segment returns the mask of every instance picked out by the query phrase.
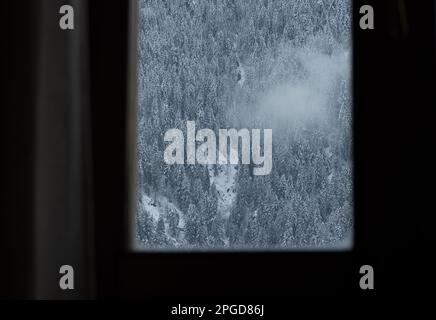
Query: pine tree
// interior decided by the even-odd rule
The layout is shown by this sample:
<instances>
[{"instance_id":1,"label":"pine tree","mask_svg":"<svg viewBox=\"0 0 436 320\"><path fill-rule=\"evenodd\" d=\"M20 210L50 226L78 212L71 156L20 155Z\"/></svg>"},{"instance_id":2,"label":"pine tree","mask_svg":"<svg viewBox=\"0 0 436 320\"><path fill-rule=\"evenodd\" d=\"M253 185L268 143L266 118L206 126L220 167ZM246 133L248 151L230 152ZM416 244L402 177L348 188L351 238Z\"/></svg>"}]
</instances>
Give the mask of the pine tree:
<instances>
[{"instance_id":1,"label":"pine tree","mask_svg":"<svg viewBox=\"0 0 436 320\"><path fill-rule=\"evenodd\" d=\"M154 236L154 243L156 246L160 246L164 247L166 246L168 242L167 237L165 231L165 224L164 219L160 216L157 224L156 229Z\"/></svg>"},{"instance_id":2,"label":"pine tree","mask_svg":"<svg viewBox=\"0 0 436 320\"><path fill-rule=\"evenodd\" d=\"M196 245L198 244L199 234L199 217L197 209L195 205L194 204L190 204L188 210L186 226L186 231L185 235L189 245Z\"/></svg>"}]
</instances>

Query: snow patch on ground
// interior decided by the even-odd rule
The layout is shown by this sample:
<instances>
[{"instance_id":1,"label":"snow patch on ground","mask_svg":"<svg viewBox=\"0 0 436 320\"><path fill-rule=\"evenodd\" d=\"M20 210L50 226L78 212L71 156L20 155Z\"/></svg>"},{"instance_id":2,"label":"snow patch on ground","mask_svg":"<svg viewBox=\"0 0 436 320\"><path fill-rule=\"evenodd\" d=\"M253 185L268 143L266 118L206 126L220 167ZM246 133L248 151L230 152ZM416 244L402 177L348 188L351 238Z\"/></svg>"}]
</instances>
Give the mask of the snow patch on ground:
<instances>
[{"instance_id":1,"label":"snow patch on ground","mask_svg":"<svg viewBox=\"0 0 436 320\"><path fill-rule=\"evenodd\" d=\"M156 226L161 216L164 220L165 228L165 232L168 237L173 241L177 243L184 241L184 235L185 221L184 214L166 197L161 195L157 195L155 200L151 197L144 193L141 198L140 206L140 214L143 213L148 212L152 219L155 226ZM169 235L168 213L173 212L178 213L178 218L179 218L177 226L180 230L181 235L179 240L175 239Z\"/></svg>"},{"instance_id":2,"label":"snow patch on ground","mask_svg":"<svg viewBox=\"0 0 436 320\"><path fill-rule=\"evenodd\" d=\"M327 157L330 158L331 158L333 154L332 153L330 146L326 148L324 148L324 152Z\"/></svg>"},{"instance_id":3,"label":"snow patch on ground","mask_svg":"<svg viewBox=\"0 0 436 320\"><path fill-rule=\"evenodd\" d=\"M239 81L238 79L238 83L241 87L243 86L246 79L246 74L245 70L242 66L241 64L237 69L240 76Z\"/></svg>"},{"instance_id":4,"label":"snow patch on ground","mask_svg":"<svg viewBox=\"0 0 436 320\"><path fill-rule=\"evenodd\" d=\"M157 205L152 198L145 194L143 194L141 199L142 201L141 202L142 210L148 212L154 221L155 222L157 223L161 214L159 207Z\"/></svg>"},{"instance_id":5,"label":"snow patch on ground","mask_svg":"<svg viewBox=\"0 0 436 320\"><path fill-rule=\"evenodd\" d=\"M174 211L179 215L179 223L178 228L184 228L185 224L184 218L182 212L170 201L164 196L158 195L155 202L151 197L146 194L143 194L141 203L143 211L147 211L156 223L159 219L160 215L161 216L166 219L167 212Z\"/></svg>"},{"instance_id":6,"label":"snow patch on ground","mask_svg":"<svg viewBox=\"0 0 436 320\"><path fill-rule=\"evenodd\" d=\"M236 196L236 182L237 170L236 165L226 165L224 166L217 166L217 172L216 176L214 171L213 166L209 166L209 176L211 184L215 184L218 195L218 213L222 215L224 218L228 218Z\"/></svg>"}]
</instances>

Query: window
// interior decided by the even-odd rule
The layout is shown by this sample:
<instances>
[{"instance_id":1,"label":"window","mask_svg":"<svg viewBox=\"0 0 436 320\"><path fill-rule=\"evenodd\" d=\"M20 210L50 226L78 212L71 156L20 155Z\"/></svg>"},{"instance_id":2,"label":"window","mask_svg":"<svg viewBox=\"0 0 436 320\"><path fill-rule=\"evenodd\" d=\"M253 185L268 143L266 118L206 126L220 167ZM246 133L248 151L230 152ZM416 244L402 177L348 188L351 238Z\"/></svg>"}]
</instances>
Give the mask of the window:
<instances>
[{"instance_id":1,"label":"window","mask_svg":"<svg viewBox=\"0 0 436 320\"><path fill-rule=\"evenodd\" d=\"M352 119L351 71L352 67L351 6L350 1L315 1L262 0L254 1L147 1L139 0L138 10L137 111L137 186L135 240L136 248L143 250L203 250L228 249L251 250L302 249L345 249L351 247L353 230Z\"/></svg>"}]
</instances>

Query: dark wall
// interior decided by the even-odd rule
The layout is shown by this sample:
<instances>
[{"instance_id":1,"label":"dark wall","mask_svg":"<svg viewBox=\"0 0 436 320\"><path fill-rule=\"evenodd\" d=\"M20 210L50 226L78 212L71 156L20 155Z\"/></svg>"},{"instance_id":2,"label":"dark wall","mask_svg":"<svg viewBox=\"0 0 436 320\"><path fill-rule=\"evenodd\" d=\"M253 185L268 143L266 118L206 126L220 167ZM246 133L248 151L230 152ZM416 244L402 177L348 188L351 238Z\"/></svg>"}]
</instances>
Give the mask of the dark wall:
<instances>
[{"instance_id":1,"label":"dark wall","mask_svg":"<svg viewBox=\"0 0 436 320\"><path fill-rule=\"evenodd\" d=\"M32 286L33 272L33 205L32 201L34 188L33 184L34 138L34 101L35 91L34 84L35 48L36 44L35 17L32 13L35 6L16 1L8 1L1 4L2 39L1 62L1 73L2 81L0 109L1 113L0 121L1 139L1 178L0 245L1 260L0 267L0 298L29 298ZM20 19L14 18L18 14Z\"/></svg>"}]
</instances>

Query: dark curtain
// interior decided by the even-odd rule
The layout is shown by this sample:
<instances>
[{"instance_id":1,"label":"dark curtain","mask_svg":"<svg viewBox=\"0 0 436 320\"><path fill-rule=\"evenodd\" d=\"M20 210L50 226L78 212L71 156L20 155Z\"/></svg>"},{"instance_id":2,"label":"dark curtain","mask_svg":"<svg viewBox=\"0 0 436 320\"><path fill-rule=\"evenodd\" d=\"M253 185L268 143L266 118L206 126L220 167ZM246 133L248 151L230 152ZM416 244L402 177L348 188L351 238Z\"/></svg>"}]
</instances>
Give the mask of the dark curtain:
<instances>
[{"instance_id":1,"label":"dark curtain","mask_svg":"<svg viewBox=\"0 0 436 320\"><path fill-rule=\"evenodd\" d=\"M14 17L6 18L6 45L1 47L6 55L3 61L7 86L2 98L2 174L2 213L0 222L2 251L1 295L6 298L64 299L91 298L94 294L93 250L92 178L90 101L89 33L88 1L68 1L74 8L74 30L61 30L59 24L61 4L56 1L45 0L41 1L5 1L1 12ZM60 290L59 283L61 265L71 265L74 269L74 290Z\"/></svg>"}]
</instances>

